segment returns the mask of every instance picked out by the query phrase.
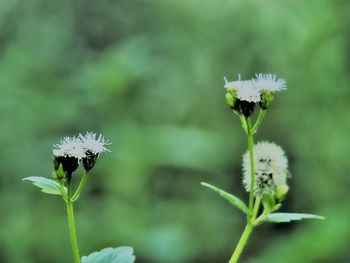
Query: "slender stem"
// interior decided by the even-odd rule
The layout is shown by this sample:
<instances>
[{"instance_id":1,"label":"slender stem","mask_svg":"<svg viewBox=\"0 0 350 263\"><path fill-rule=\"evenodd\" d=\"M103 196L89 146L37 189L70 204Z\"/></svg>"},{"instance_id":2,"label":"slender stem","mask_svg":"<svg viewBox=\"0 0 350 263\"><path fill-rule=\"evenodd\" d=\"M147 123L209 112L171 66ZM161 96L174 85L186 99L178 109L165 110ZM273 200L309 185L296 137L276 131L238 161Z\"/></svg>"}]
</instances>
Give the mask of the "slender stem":
<instances>
[{"instance_id":1,"label":"slender stem","mask_svg":"<svg viewBox=\"0 0 350 263\"><path fill-rule=\"evenodd\" d=\"M61 195L62 195L63 199L67 202L68 198L67 194L65 190L65 188L63 182L59 182Z\"/></svg>"},{"instance_id":2,"label":"slender stem","mask_svg":"<svg viewBox=\"0 0 350 263\"><path fill-rule=\"evenodd\" d=\"M251 183L249 195L249 208L250 214L247 218L247 222L246 226L229 262L230 263L236 263L241 255L243 250L246 245L255 225L255 221L260 205L260 199L258 196L255 200L255 205L254 202L254 190L255 180L254 157L254 144L252 127L251 122L249 117L245 118L247 138L250 158L251 172ZM254 125L255 128L259 126Z\"/></svg>"},{"instance_id":3,"label":"slender stem","mask_svg":"<svg viewBox=\"0 0 350 263\"><path fill-rule=\"evenodd\" d=\"M67 209L68 219L70 234L72 248L74 256L74 262L76 263L80 263L80 259L77 241L76 229L75 228L74 217L73 202L70 200L69 199L66 203L67 205Z\"/></svg>"},{"instance_id":4,"label":"slender stem","mask_svg":"<svg viewBox=\"0 0 350 263\"><path fill-rule=\"evenodd\" d=\"M229 262L230 263L234 263L238 262L238 260L247 242L252 231L254 227L254 225L250 222L248 222L240 239L232 256Z\"/></svg>"},{"instance_id":5,"label":"slender stem","mask_svg":"<svg viewBox=\"0 0 350 263\"><path fill-rule=\"evenodd\" d=\"M77 200L78 199L80 194L82 190L85 185L88 178L89 173L88 172L84 170L82 178L78 187L76 191L72 197L71 199L73 202Z\"/></svg>"},{"instance_id":6,"label":"slender stem","mask_svg":"<svg viewBox=\"0 0 350 263\"><path fill-rule=\"evenodd\" d=\"M247 128L247 136L249 152L250 156L251 170L251 183L249 195L249 209L251 212L253 208L254 196L254 192L255 178L254 159L254 143L252 131L250 118L248 117L246 118Z\"/></svg>"},{"instance_id":7,"label":"slender stem","mask_svg":"<svg viewBox=\"0 0 350 263\"><path fill-rule=\"evenodd\" d=\"M242 127L246 134L248 134L247 125L246 119L244 115L240 114L238 115L241 121L241 123Z\"/></svg>"},{"instance_id":8,"label":"slender stem","mask_svg":"<svg viewBox=\"0 0 350 263\"><path fill-rule=\"evenodd\" d=\"M257 216L257 214L259 210L261 198L260 197L256 197L254 206L252 215L252 219L255 226L255 220Z\"/></svg>"},{"instance_id":9,"label":"slender stem","mask_svg":"<svg viewBox=\"0 0 350 263\"><path fill-rule=\"evenodd\" d=\"M266 110L262 109L260 109L258 117L252 129L252 134L255 134L256 133L264 118L266 113Z\"/></svg>"},{"instance_id":10,"label":"slender stem","mask_svg":"<svg viewBox=\"0 0 350 263\"><path fill-rule=\"evenodd\" d=\"M67 208L68 221L70 234L71 244L73 252L74 258L74 262L76 263L80 263L80 259L77 241L77 238L75 226L74 215L73 202L71 198L72 191L72 187L71 176L69 176L67 181L67 185L68 191L67 195L68 197L66 202Z\"/></svg>"},{"instance_id":11,"label":"slender stem","mask_svg":"<svg viewBox=\"0 0 350 263\"><path fill-rule=\"evenodd\" d=\"M252 233L253 229L256 226L255 221L260 205L260 199L258 196L255 200L255 202L254 207L252 213L252 217L247 219L247 223L245 228L232 256L229 262L230 263L236 263L242 253L245 246L246 245L250 235Z\"/></svg>"}]
</instances>

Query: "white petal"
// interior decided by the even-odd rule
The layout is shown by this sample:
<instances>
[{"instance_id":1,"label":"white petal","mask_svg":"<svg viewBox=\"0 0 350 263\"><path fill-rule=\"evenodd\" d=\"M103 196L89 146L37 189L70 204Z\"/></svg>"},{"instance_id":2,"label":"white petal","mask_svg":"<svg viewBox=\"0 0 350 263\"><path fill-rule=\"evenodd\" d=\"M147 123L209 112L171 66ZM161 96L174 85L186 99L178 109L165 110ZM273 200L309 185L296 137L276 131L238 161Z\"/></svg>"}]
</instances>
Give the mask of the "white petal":
<instances>
[{"instance_id":1,"label":"white petal","mask_svg":"<svg viewBox=\"0 0 350 263\"><path fill-rule=\"evenodd\" d=\"M110 144L107 139L106 141L102 135L99 135L97 139L96 136L96 134L91 132L87 132L84 137L81 133L79 136L79 137L82 141L82 145L85 151L88 151L94 154L98 154L106 152L110 152L110 150L106 148L107 145L111 145Z\"/></svg>"},{"instance_id":2,"label":"white petal","mask_svg":"<svg viewBox=\"0 0 350 263\"><path fill-rule=\"evenodd\" d=\"M83 148L82 147L82 143L80 139L76 137L64 137L60 144L57 144L53 146L57 149L53 149L53 155L57 157L61 157L59 156L65 157L69 156L70 157L74 157L80 159L84 157L85 157L85 152Z\"/></svg>"},{"instance_id":3,"label":"white petal","mask_svg":"<svg viewBox=\"0 0 350 263\"><path fill-rule=\"evenodd\" d=\"M265 74L259 73L261 74L254 74L256 75L256 79L253 79L255 87L260 91L272 91L270 92L280 91L286 89L286 81L282 79L280 79L276 80L276 75L274 74Z\"/></svg>"}]
</instances>

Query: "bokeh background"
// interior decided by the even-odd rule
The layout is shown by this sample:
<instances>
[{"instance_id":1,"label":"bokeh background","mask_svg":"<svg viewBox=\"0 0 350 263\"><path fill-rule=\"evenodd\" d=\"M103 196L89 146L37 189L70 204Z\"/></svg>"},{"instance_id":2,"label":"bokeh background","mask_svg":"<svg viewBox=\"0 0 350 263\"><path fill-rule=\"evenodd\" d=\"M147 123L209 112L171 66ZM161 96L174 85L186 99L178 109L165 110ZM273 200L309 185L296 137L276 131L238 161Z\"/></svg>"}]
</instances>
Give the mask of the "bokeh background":
<instances>
[{"instance_id":1,"label":"bokeh background","mask_svg":"<svg viewBox=\"0 0 350 263\"><path fill-rule=\"evenodd\" d=\"M254 1L166 0L78 0L74 1L18 0L2 0L0 4L0 149L1 153L0 180L0 263L70 263L72 259L64 203L57 196L45 195L21 178L29 176L52 176L51 147L64 136L87 131L102 133L112 142L111 153L100 158L76 207L77 228L81 255L110 246L133 245L139 263L226 263L245 225L245 217L226 201L199 184L202 180L214 184L246 200L247 196L241 184L241 156L247 150L246 141L238 120L230 111L224 100L223 75L233 81L240 72L243 78L252 78L256 72L276 73L287 81L288 90L278 94L261 128L257 139L273 141L282 146L288 154L293 177L290 181L291 189L281 211L310 212L326 216L327 221L309 221L287 224L261 226L254 233L242 257L242 263L350 263L349 156L350 2L338 0L283 1L273 0Z\"/></svg>"}]
</instances>

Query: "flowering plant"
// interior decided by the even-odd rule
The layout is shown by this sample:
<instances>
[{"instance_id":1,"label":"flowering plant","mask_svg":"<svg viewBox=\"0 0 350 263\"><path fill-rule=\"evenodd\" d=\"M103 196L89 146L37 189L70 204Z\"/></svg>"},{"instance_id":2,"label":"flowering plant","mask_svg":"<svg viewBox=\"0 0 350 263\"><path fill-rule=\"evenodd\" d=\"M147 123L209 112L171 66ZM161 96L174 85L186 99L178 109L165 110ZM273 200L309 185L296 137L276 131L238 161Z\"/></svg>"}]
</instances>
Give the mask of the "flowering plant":
<instances>
[{"instance_id":1,"label":"flowering plant","mask_svg":"<svg viewBox=\"0 0 350 263\"><path fill-rule=\"evenodd\" d=\"M256 78L251 80L241 80L240 75L238 80L230 82L225 78L226 99L227 103L235 114L239 117L248 142L248 150L243 156L243 185L249 194L248 206L239 198L218 188L210 184L202 182L202 185L207 187L216 192L226 199L243 212L247 218L246 226L229 262L230 263L238 262L240 256L247 243L249 237L255 227L265 222L281 223L304 219L324 219L324 217L311 214L301 213L275 213L280 208L289 188L287 180L290 176L288 169L288 160L282 148L273 143L267 142L260 142L254 145L254 136L257 132L274 98L275 93L286 89L286 82L282 79L276 79L276 75L268 74L256 74ZM251 118L257 103L260 107L258 116L253 126L251 119Z\"/></svg>"},{"instance_id":2,"label":"flowering plant","mask_svg":"<svg viewBox=\"0 0 350 263\"><path fill-rule=\"evenodd\" d=\"M23 179L30 181L36 186L40 188L42 192L55 195L60 195L66 203L67 208L68 220L71 242L75 263L133 263L135 259L132 247L105 248L99 252L95 252L87 256L83 256L80 260L74 217L73 203L77 201L88 179L90 172L95 165L99 157L103 153L111 152L105 147L110 144L101 134L97 137L96 133L88 132L84 135L81 134L77 137L65 137L59 144L54 144L53 155L53 163L54 167L53 176L54 180L43 177L28 177ZM79 184L75 191L73 191L73 174L81 163L83 167L83 173Z\"/></svg>"}]
</instances>

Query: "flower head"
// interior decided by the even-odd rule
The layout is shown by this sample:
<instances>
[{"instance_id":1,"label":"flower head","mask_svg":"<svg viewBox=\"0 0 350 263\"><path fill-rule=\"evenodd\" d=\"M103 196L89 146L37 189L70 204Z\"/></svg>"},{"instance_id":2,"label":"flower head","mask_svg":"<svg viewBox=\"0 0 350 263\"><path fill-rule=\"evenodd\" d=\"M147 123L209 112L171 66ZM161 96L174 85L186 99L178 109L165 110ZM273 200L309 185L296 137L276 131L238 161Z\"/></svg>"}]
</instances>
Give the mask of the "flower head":
<instances>
[{"instance_id":1,"label":"flower head","mask_svg":"<svg viewBox=\"0 0 350 263\"><path fill-rule=\"evenodd\" d=\"M253 113L256 103L260 102L261 98L260 93L255 87L253 81L249 80L241 80L239 74L239 79L236 81L228 82L226 78L224 78L225 82L224 88L227 90L226 96L226 101L231 108L238 114L242 114L247 117L248 117Z\"/></svg>"},{"instance_id":2,"label":"flower head","mask_svg":"<svg viewBox=\"0 0 350 263\"><path fill-rule=\"evenodd\" d=\"M280 91L286 89L286 81L282 79L277 79L276 81L276 75L274 74L266 74L258 73L260 74L255 74L256 78L256 79L251 80L254 82L254 85L259 92L267 91L272 92Z\"/></svg>"},{"instance_id":3,"label":"flower head","mask_svg":"<svg viewBox=\"0 0 350 263\"><path fill-rule=\"evenodd\" d=\"M241 80L239 74L239 80L230 82L228 82L225 77L225 82L224 89L225 87L228 91L233 90L235 91L238 99L242 101L253 102L255 103L260 101L260 93L258 89L257 90L254 84L254 81L248 80Z\"/></svg>"},{"instance_id":4,"label":"flower head","mask_svg":"<svg viewBox=\"0 0 350 263\"><path fill-rule=\"evenodd\" d=\"M69 177L72 172L73 172L78 168L80 160L86 156L84 150L81 145L81 140L76 137L64 137L60 144L56 144L53 146L57 149L53 149L53 153L54 159L53 159L55 171L59 171L60 166L62 166L63 171L68 173ZM60 179L62 179L67 175L59 175Z\"/></svg>"},{"instance_id":5,"label":"flower head","mask_svg":"<svg viewBox=\"0 0 350 263\"><path fill-rule=\"evenodd\" d=\"M276 189L281 187L288 188L287 184L288 170L288 161L282 148L273 143L267 142L259 142L254 147L255 154L254 158L255 170L255 174L254 195L261 195L265 193L272 195L276 194ZM243 179L243 184L249 193L251 186L251 168L249 151L243 155L243 170L244 174Z\"/></svg>"},{"instance_id":6,"label":"flower head","mask_svg":"<svg viewBox=\"0 0 350 263\"><path fill-rule=\"evenodd\" d=\"M257 90L252 81L242 81L242 82L239 88L237 88L237 98L241 100L242 101L253 102L255 103L260 101L260 99L261 99L259 90Z\"/></svg>"},{"instance_id":7,"label":"flower head","mask_svg":"<svg viewBox=\"0 0 350 263\"><path fill-rule=\"evenodd\" d=\"M81 144L81 139L77 137L64 137L60 144L56 144L53 146L57 149L53 149L53 155L57 157L74 157L78 159L85 157L85 152Z\"/></svg>"},{"instance_id":8,"label":"flower head","mask_svg":"<svg viewBox=\"0 0 350 263\"><path fill-rule=\"evenodd\" d=\"M104 137L105 136L100 135L97 137L96 133L91 132L87 132L84 137L82 134L79 134L79 138L81 141L82 148L84 149L85 153L89 152L93 154L99 154L111 151L105 147L110 144L107 139L106 141Z\"/></svg>"},{"instance_id":9,"label":"flower head","mask_svg":"<svg viewBox=\"0 0 350 263\"><path fill-rule=\"evenodd\" d=\"M101 135L97 136L96 134L91 132L87 132L85 135L79 134L79 138L81 139L81 146L83 149L85 153L85 157L83 159L83 164L84 168L88 171L92 169L101 153L110 152L110 150L106 148L106 146L111 144Z\"/></svg>"}]
</instances>

